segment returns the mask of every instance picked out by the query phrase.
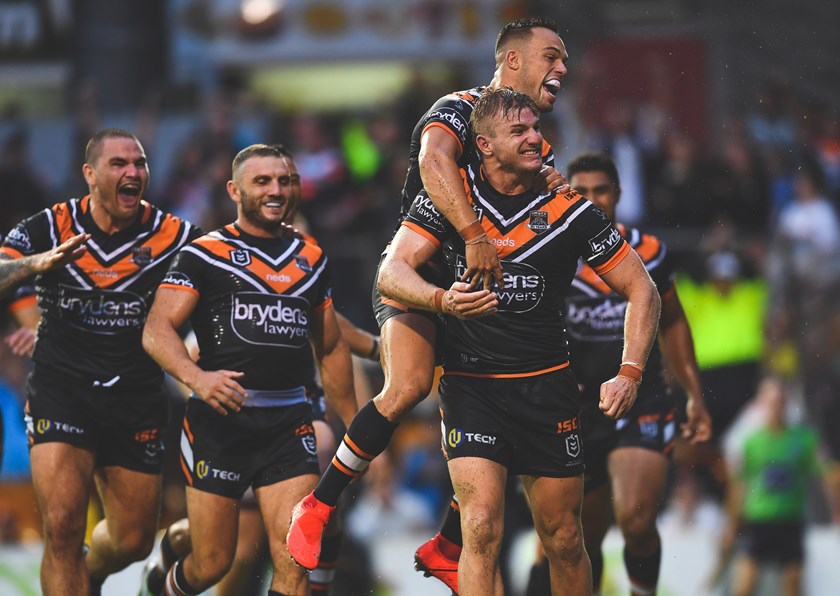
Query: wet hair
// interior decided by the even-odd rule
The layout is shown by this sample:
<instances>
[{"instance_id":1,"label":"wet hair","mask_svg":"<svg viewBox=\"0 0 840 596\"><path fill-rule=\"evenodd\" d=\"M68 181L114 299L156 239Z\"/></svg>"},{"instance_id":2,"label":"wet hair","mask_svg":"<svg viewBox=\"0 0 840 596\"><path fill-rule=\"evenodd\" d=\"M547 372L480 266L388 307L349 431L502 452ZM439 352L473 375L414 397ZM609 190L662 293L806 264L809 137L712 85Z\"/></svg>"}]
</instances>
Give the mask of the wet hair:
<instances>
[{"instance_id":1,"label":"wet hair","mask_svg":"<svg viewBox=\"0 0 840 596\"><path fill-rule=\"evenodd\" d=\"M545 17L530 17L515 20L505 25L498 34L495 49L496 62L499 63L501 59L500 55L505 47L512 41L525 39L530 37L534 28L546 28L560 35L559 26L555 20Z\"/></svg>"},{"instance_id":2,"label":"wet hair","mask_svg":"<svg viewBox=\"0 0 840 596\"><path fill-rule=\"evenodd\" d=\"M570 180L574 174L581 172L601 172L605 174L616 189L620 188L618 171L614 161L611 156L605 153L595 152L580 153L572 159L568 164L566 170L566 175Z\"/></svg>"},{"instance_id":3,"label":"wet hair","mask_svg":"<svg viewBox=\"0 0 840 596\"><path fill-rule=\"evenodd\" d=\"M526 94L516 91L509 87L502 87L497 89L487 90L478 98L470 118L471 127L475 136L493 133L493 128L489 121L500 113L506 120L513 113L518 115L521 110L528 109L536 116L540 116L539 108L531 97Z\"/></svg>"},{"instance_id":4,"label":"wet hair","mask_svg":"<svg viewBox=\"0 0 840 596\"><path fill-rule=\"evenodd\" d=\"M85 152L85 164L93 164L99 158L102 142L107 139L114 138L123 138L130 139L140 144L140 142L134 134L126 130L118 128L106 128L97 132L91 137L86 145Z\"/></svg>"},{"instance_id":5,"label":"wet hair","mask_svg":"<svg viewBox=\"0 0 840 596\"><path fill-rule=\"evenodd\" d=\"M253 157L272 157L294 159L293 154L283 144L275 144L271 145L265 144L253 144L241 150L234 158L232 164L232 171L234 175L244 162Z\"/></svg>"}]
</instances>

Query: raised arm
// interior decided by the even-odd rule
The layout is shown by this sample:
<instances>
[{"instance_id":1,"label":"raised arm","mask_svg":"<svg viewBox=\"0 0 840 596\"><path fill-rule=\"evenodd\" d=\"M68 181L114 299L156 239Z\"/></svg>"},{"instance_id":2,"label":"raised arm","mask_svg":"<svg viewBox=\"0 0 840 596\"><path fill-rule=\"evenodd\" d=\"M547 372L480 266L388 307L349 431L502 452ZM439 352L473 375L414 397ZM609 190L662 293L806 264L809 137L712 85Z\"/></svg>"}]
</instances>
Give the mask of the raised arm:
<instances>
[{"instance_id":1,"label":"raised arm","mask_svg":"<svg viewBox=\"0 0 840 596\"><path fill-rule=\"evenodd\" d=\"M154 302L147 317L143 333L143 346L147 353L167 372L190 389L200 398L222 415L227 415L228 410L239 411L243 405L246 392L236 380L243 376L241 372L223 370L213 371L204 371L191 358L187 348L178 331L187 321L198 303L199 295L189 291L162 287L158 289Z\"/></svg>"},{"instance_id":2,"label":"raised arm","mask_svg":"<svg viewBox=\"0 0 840 596\"><path fill-rule=\"evenodd\" d=\"M86 251L84 244L91 236L85 233L74 236L55 248L48 251L14 259L8 254L0 253L0 297L4 297L21 284L35 276L64 266L68 263L82 256Z\"/></svg>"},{"instance_id":3,"label":"raised arm","mask_svg":"<svg viewBox=\"0 0 840 596\"><path fill-rule=\"evenodd\" d=\"M419 169L424 188L437 209L444 215L465 240L467 268L462 280L472 279L475 284L481 279L485 289L489 288L494 276L499 287L503 287L503 275L496 248L488 239L476 215L467 198L463 180L457 162L462 150L459 140L441 126L431 126L422 134L418 161Z\"/></svg>"},{"instance_id":4,"label":"raised arm","mask_svg":"<svg viewBox=\"0 0 840 596\"><path fill-rule=\"evenodd\" d=\"M486 290L470 291L470 286L462 282L454 282L448 291L428 282L419 275L417 269L434 255L438 247L420 234L403 225L395 236L382 263L378 280L378 289L383 295L415 308L452 315L464 319L475 318L495 313L498 305L496 294Z\"/></svg>"},{"instance_id":5,"label":"raised arm","mask_svg":"<svg viewBox=\"0 0 840 596\"><path fill-rule=\"evenodd\" d=\"M353 381L353 372L349 346L343 337L334 308L330 305L313 313L310 322L310 339L319 369L325 395L344 423L348 428L358 410Z\"/></svg>"},{"instance_id":6,"label":"raised arm","mask_svg":"<svg viewBox=\"0 0 840 596\"><path fill-rule=\"evenodd\" d=\"M659 326L658 340L663 357L687 396L686 409L686 422L682 426L682 435L693 444L708 441L712 434L712 424L703 398L698 367L695 355L690 327L675 289L672 288L662 299L662 307Z\"/></svg>"},{"instance_id":7,"label":"raised arm","mask_svg":"<svg viewBox=\"0 0 840 596\"><path fill-rule=\"evenodd\" d=\"M656 288L641 260L634 251L630 251L613 269L601 275L602 279L617 293L628 301L624 325L624 346L619 373L601 386L600 409L608 416L617 420L627 413L634 403L646 361L656 335L660 312L660 299Z\"/></svg>"}]
</instances>

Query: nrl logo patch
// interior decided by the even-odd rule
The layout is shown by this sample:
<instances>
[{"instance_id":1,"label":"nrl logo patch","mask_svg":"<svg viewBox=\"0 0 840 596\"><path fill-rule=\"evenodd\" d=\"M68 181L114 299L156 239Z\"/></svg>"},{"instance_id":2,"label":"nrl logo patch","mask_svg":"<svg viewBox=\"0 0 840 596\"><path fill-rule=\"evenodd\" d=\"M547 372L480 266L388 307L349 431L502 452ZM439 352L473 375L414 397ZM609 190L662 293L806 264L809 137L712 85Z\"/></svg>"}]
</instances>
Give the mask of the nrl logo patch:
<instances>
[{"instance_id":1,"label":"nrl logo patch","mask_svg":"<svg viewBox=\"0 0 840 596\"><path fill-rule=\"evenodd\" d=\"M132 255L131 262L139 266L145 266L151 263L152 259L152 252L151 247L142 246L132 248Z\"/></svg>"},{"instance_id":2,"label":"nrl logo patch","mask_svg":"<svg viewBox=\"0 0 840 596\"><path fill-rule=\"evenodd\" d=\"M565 438L566 450L568 455L574 458L579 456L581 451L581 445L579 435L573 434Z\"/></svg>"},{"instance_id":3,"label":"nrl logo patch","mask_svg":"<svg viewBox=\"0 0 840 596\"><path fill-rule=\"evenodd\" d=\"M243 267L248 266L251 262L251 257L249 251L245 249L237 249L231 251L230 256L231 261L236 265Z\"/></svg>"},{"instance_id":4,"label":"nrl logo patch","mask_svg":"<svg viewBox=\"0 0 840 596\"><path fill-rule=\"evenodd\" d=\"M535 210L530 212L529 224L526 224L529 229L536 234L541 234L549 230L548 215L546 211Z\"/></svg>"}]
</instances>

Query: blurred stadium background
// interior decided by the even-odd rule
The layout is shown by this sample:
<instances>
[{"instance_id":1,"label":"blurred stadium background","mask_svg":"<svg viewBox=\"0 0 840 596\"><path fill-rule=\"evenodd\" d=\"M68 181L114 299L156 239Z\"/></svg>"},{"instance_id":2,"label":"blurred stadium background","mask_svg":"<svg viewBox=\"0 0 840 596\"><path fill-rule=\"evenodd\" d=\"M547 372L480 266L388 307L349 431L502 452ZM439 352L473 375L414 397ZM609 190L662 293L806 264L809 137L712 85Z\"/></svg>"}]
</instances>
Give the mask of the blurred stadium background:
<instances>
[{"instance_id":1,"label":"blurred stadium background","mask_svg":"<svg viewBox=\"0 0 840 596\"><path fill-rule=\"evenodd\" d=\"M303 180L303 216L334 262L336 300L351 321L375 331L369 299L377 259L395 225L411 129L432 101L447 92L488 82L492 78L494 37L505 22L527 15L557 17L571 60L554 112L544 118L544 132L555 147L558 170L579 150L608 150L618 162L624 192L618 218L663 237L677 257L681 297L694 329L699 361L713 393L706 396L729 418L746 409L760 373L771 370L792 380L791 416L826 431L840 415L840 229L835 212L840 204L840 4L815 1L617 0L1 0L0 5L0 232L4 233L26 215L86 190L80 171L85 140L101 126L120 126L136 132L145 145L151 168L150 200L209 229L233 219L234 209L224 190L233 154L252 142L284 143L295 152ZM353 543L334 594L445 594L410 570L413 549L433 533L450 493L439 449L438 413L432 397L401 427L384 471L356 486L349 520ZM722 526L723 473L714 453L689 457L678 450L672 487L662 521L665 540L661 594L727 593L704 586ZM21 412L28 363L0 347L0 402L4 416L5 458L0 479L0 594L37 594L40 531L31 491ZM830 523L840 510L815 482L809 504L807 594L838 593L840 534ZM518 593L532 556L528 519L514 486L510 492L510 593ZM184 515L182 487L172 448L162 525ZM606 594L626 593L617 534L609 536ZM138 569L132 568L105 584L105 594L134 593ZM374 396L382 379L376 368L357 361L359 389ZM716 439L724 453L738 454L738 431ZM830 206L827 217L808 217L814 201ZM745 390L727 376L734 370L748 372ZM173 437L181 404L173 386ZM838 469L826 450L828 478ZM760 593L775 593L772 574ZM14 327L4 314L3 335Z\"/></svg>"}]
</instances>

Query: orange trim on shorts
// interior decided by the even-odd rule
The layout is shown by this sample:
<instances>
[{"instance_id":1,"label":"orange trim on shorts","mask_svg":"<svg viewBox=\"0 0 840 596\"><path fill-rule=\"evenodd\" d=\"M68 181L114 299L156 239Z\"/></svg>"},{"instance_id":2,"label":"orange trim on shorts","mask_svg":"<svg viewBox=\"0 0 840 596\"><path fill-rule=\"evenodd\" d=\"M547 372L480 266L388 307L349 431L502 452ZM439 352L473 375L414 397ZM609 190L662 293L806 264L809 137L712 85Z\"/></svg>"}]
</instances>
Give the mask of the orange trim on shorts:
<instances>
[{"instance_id":1,"label":"orange trim on shorts","mask_svg":"<svg viewBox=\"0 0 840 596\"><path fill-rule=\"evenodd\" d=\"M190 428L189 429L189 424L187 419L185 416L183 424L183 428L187 436L189 443L192 444L194 443L194 438Z\"/></svg>"},{"instance_id":2,"label":"orange trim on shorts","mask_svg":"<svg viewBox=\"0 0 840 596\"><path fill-rule=\"evenodd\" d=\"M463 146L459 137L449 128L443 124L439 122L431 122L425 126L421 134L421 138L430 128L435 127L440 127L454 138L458 144L459 148L459 159L463 151Z\"/></svg>"},{"instance_id":3,"label":"orange trim on shorts","mask_svg":"<svg viewBox=\"0 0 840 596\"><path fill-rule=\"evenodd\" d=\"M184 473L189 486L192 486L193 484L192 476L187 466L182 454L179 459L180 459L181 468Z\"/></svg>"},{"instance_id":4,"label":"orange trim on shorts","mask_svg":"<svg viewBox=\"0 0 840 596\"><path fill-rule=\"evenodd\" d=\"M569 361L546 369L525 373L498 373L494 374L488 373L448 372L444 371L444 376L460 376L478 378L524 378L536 376L563 369L569 366Z\"/></svg>"},{"instance_id":5,"label":"orange trim on shorts","mask_svg":"<svg viewBox=\"0 0 840 596\"><path fill-rule=\"evenodd\" d=\"M593 268L596 273L600 276L608 272L618 265L631 251L630 245L625 240L621 249L620 249L605 263L596 268Z\"/></svg>"},{"instance_id":6,"label":"orange trim on shorts","mask_svg":"<svg viewBox=\"0 0 840 596\"><path fill-rule=\"evenodd\" d=\"M385 297L380 294L380 297L383 304L396 308L406 313L410 310L408 307L394 300Z\"/></svg>"}]
</instances>

